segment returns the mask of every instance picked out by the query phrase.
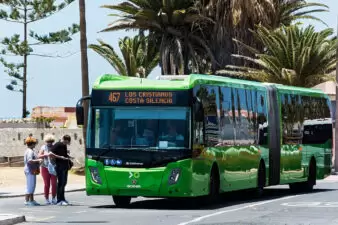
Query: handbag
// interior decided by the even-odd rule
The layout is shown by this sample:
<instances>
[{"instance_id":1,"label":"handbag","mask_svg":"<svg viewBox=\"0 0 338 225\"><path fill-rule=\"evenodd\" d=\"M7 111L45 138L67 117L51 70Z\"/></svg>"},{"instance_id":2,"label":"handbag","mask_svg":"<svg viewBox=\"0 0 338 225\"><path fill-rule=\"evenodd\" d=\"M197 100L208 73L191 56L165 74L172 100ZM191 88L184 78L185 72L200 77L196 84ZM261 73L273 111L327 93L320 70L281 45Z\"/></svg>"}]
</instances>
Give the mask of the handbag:
<instances>
[{"instance_id":1,"label":"handbag","mask_svg":"<svg viewBox=\"0 0 338 225\"><path fill-rule=\"evenodd\" d=\"M48 159L48 166L47 167L49 174L56 176L57 175L55 167L56 166L52 164L49 156Z\"/></svg>"},{"instance_id":2,"label":"handbag","mask_svg":"<svg viewBox=\"0 0 338 225\"><path fill-rule=\"evenodd\" d=\"M74 164L71 159L68 159L68 170L72 170L71 169L74 165Z\"/></svg>"},{"instance_id":3,"label":"handbag","mask_svg":"<svg viewBox=\"0 0 338 225\"><path fill-rule=\"evenodd\" d=\"M39 175L40 173L40 163L27 163L28 169L29 169L29 173L35 175ZM37 158L33 155L33 159L32 157L33 160ZM26 155L25 157L25 161L27 161Z\"/></svg>"},{"instance_id":4,"label":"handbag","mask_svg":"<svg viewBox=\"0 0 338 225\"><path fill-rule=\"evenodd\" d=\"M39 175L40 173L40 165L37 163L31 163L33 164L29 164L28 167L31 174L35 175Z\"/></svg>"}]
</instances>

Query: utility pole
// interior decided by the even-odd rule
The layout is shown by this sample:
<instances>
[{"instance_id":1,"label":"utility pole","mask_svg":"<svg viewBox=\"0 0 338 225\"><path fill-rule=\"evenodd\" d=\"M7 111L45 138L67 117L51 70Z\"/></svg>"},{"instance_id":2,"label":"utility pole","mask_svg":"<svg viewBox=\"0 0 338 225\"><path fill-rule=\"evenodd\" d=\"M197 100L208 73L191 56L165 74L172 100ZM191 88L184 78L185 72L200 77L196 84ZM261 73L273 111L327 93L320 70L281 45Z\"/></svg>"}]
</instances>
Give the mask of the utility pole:
<instances>
[{"instance_id":1,"label":"utility pole","mask_svg":"<svg viewBox=\"0 0 338 225\"><path fill-rule=\"evenodd\" d=\"M334 167L335 175L338 175L338 138L337 139L338 131L338 87L337 83L338 79L338 45L337 43L336 50L336 94L335 99L336 97L336 104L335 121L335 125L334 142L335 146L334 151L335 151L334 158ZM338 15L337 17L337 35L338 33ZM338 38L338 35L337 36Z\"/></svg>"}]
</instances>

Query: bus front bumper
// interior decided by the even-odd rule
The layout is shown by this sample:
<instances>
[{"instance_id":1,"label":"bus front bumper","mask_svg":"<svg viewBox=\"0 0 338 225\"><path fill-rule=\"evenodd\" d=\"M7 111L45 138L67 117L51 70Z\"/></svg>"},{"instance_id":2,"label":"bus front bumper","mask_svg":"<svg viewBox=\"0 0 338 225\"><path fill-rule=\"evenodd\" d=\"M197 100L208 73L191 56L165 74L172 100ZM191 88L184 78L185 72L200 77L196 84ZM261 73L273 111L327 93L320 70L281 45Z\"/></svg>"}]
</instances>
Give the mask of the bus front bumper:
<instances>
[{"instance_id":1,"label":"bus front bumper","mask_svg":"<svg viewBox=\"0 0 338 225\"><path fill-rule=\"evenodd\" d=\"M135 197L139 196L150 197L191 197L193 196L191 176L192 173L191 168L191 160L188 159L168 164L166 167L150 168L124 168L105 166L99 162L87 162L86 175L86 189L87 195L106 195L129 196Z\"/></svg>"}]
</instances>

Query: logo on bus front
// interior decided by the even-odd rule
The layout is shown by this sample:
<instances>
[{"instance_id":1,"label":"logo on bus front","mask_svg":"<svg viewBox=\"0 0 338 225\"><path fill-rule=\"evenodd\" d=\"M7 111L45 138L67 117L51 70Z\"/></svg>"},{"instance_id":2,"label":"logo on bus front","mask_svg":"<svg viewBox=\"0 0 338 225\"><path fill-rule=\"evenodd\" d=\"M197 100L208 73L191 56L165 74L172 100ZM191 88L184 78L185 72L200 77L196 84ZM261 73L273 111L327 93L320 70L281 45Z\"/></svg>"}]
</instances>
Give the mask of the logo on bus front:
<instances>
[{"instance_id":1,"label":"logo on bus front","mask_svg":"<svg viewBox=\"0 0 338 225\"><path fill-rule=\"evenodd\" d=\"M133 178L138 179L140 177L140 173L138 172L133 172L135 173L129 172L129 179Z\"/></svg>"}]
</instances>

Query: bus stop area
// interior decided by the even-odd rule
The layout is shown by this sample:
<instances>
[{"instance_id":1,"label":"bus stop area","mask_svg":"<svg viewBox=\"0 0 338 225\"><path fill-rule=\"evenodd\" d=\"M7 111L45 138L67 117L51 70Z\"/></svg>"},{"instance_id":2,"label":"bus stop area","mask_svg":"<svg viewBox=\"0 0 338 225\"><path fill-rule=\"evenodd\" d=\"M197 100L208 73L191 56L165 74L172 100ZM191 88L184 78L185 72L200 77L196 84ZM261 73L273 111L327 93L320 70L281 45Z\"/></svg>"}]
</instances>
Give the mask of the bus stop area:
<instances>
[{"instance_id":1,"label":"bus stop area","mask_svg":"<svg viewBox=\"0 0 338 225\"><path fill-rule=\"evenodd\" d=\"M25 186L25 176L23 171L23 167L1 167L0 182L0 198L17 197L24 196ZM68 177L68 182L66 187L66 191L70 192L77 191L81 191L85 190L85 176L81 175L77 175L69 172ZM43 180L41 175L37 175L37 182L35 195L42 195L44 186Z\"/></svg>"}]
</instances>

